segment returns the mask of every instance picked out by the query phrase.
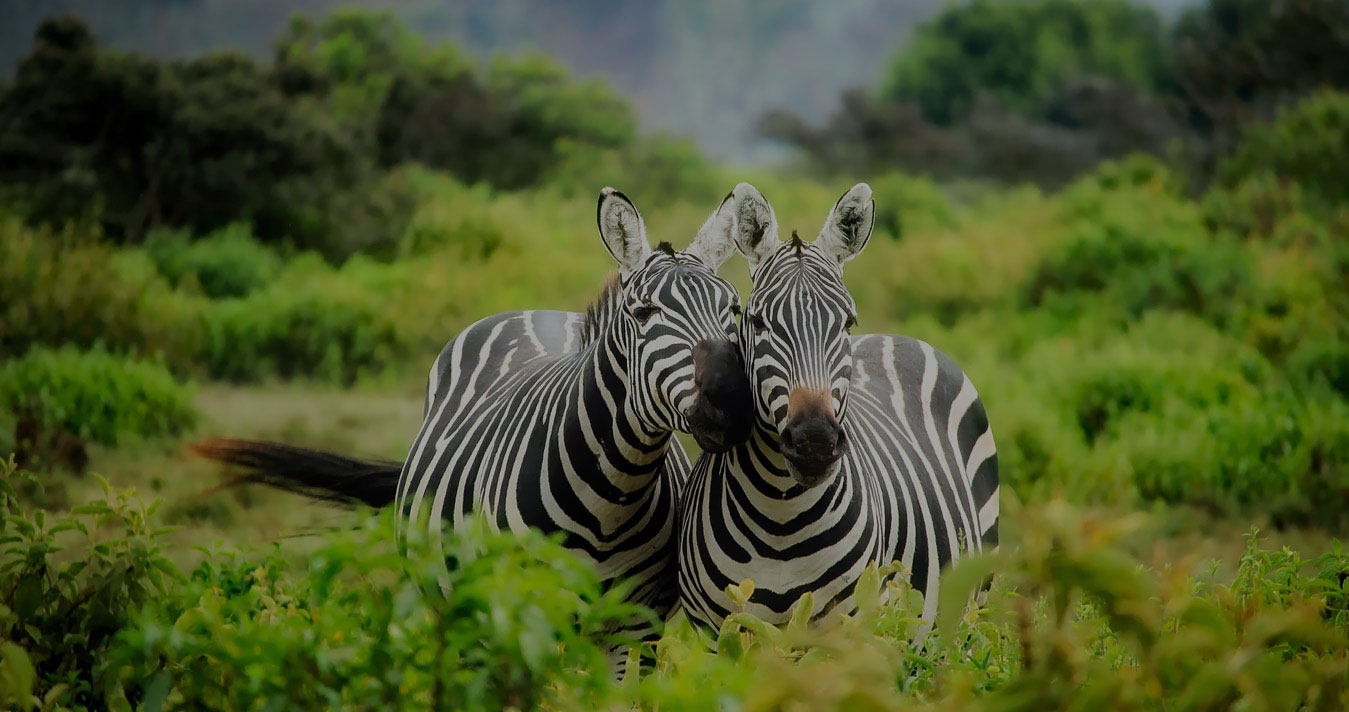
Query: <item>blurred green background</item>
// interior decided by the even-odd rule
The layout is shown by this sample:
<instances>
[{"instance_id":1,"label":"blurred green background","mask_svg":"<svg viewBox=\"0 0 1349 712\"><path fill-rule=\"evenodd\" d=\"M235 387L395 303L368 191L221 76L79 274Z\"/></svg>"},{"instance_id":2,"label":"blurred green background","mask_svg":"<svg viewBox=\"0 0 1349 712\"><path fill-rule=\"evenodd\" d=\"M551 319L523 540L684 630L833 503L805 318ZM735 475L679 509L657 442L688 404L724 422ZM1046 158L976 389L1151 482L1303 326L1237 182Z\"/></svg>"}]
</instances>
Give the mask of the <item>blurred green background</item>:
<instances>
[{"instance_id":1,"label":"blurred green background","mask_svg":"<svg viewBox=\"0 0 1349 712\"><path fill-rule=\"evenodd\" d=\"M57 516L106 497L95 471L136 500L163 500L154 520L175 528L154 537L170 567L216 566L200 545L249 546L280 541L281 559L303 561L325 539L299 534L351 525L351 515L263 490L232 488L182 446L204 435L264 438L400 460L419 425L426 368L448 338L483 315L518 308L584 309L613 265L594 234L593 203L600 186L615 185L638 203L653 238L683 246L731 185L749 179L773 202L783 231L813 235L838 194L860 179L876 190L876 237L846 272L866 332L902 333L928 341L960 362L983 395L998 445L1011 548L1027 571L1039 561L1019 547L1018 518L1069 505L1063 533L1147 511L1151 526L1123 540L1160 575L1176 560L1209 558L1214 575L1256 570L1242 533L1254 525L1316 560L1349 525L1349 5L1337 0L1210 0L1149 6L1104 0L986 0L888 10L859 0L830 11L805 3L621 7L603 3L407 6L332 10L327 3L240 3L233 20L219 2L103 4L32 3L5 32L10 70L0 82L0 449L37 477L15 481L16 503ZM1014 690L1034 668L1010 627L996 652L1012 662L979 669L968 700L939 685L879 701L961 706L989 689ZM1344 588L1343 556L1294 597ZM1147 654L1094 647L1117 670L1149 670ZM747 292L745 261L737 256L722 272ZM679 699L678 679L642 701ZM1045 685L1088 668L1043 669ZM1062 580L1024 575L1024 593ZM902 640L893 625L866 646ZM1216 710L1243 696L1215 692ZM1342 641L1342 615L1325 628Z\"/></svg>"}]
</instances>

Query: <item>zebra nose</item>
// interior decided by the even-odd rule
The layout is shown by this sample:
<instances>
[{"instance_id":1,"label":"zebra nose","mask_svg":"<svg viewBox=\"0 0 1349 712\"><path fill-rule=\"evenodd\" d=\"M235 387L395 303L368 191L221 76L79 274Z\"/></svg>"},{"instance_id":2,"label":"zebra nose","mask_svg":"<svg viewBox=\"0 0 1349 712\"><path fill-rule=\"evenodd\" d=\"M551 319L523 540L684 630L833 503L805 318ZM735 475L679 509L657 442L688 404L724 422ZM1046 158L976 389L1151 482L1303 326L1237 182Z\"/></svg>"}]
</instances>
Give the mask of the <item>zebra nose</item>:
<instances>
[{"instance_id":1,"label":"zebra nose","mask_svg":"<svg viewBox=\"0 0 1349 712\"><path fill-rule=\"evenodd\" d=\"M787 423L780 436L781 451L788 461L789 469L798 480L811 486L824 480L832 472L836 471L836 464L847 451L846 434L834 413L831 395L827 390L819 389L795 388L789 395Z\"/></svg>"},{"instance_id":2,"label":"zebra nose","mask_svg":"<svg viewBox=\"0 0 1349 712\"><path fill-rule=\"evenodd\" d=\"M781 439L784 453L799 458L831 462L841 455L839 444L843 437L842 427L832 418L802 418L794 421L784 431Z\"/></svg>"}]
</instances>

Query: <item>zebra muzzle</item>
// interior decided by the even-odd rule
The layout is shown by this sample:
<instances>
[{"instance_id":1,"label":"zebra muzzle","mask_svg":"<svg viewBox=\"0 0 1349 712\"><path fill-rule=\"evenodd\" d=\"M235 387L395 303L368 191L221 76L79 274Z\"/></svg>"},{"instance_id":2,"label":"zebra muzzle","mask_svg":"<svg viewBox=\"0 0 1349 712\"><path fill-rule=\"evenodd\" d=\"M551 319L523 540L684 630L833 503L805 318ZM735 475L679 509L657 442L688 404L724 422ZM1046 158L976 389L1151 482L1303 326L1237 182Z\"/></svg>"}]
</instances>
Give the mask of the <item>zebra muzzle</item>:
<instances>
[{"instance_id":1,"label":"zebra muzzle","mask_svg":"<svg viewBox=\"0 0 1349 712\"><path fill-rule=\"evenodd\" d=\"M696 344L693 351L695 388L698 396L686 413L691 433L702 450L715 453L724 452L746 440L750 430L752 414L752 393L739 352L730 341L722 339L707 339Z\"/></svg>"},{"instance_id":2,"label":"zebra muzzle","mask_svg":"<svg viewBox=\"0 0 1349 712\"><path fill-rule=\"evenodd\" d=\"M787 460L789 472L797 481L806 486L813 486L822 482L837 472L841 460L848 450L847 434L833 413L832 400L828 391L798 388L789 395L788 421L780 437L781 452Z\"/></svg>"}]
</instances>

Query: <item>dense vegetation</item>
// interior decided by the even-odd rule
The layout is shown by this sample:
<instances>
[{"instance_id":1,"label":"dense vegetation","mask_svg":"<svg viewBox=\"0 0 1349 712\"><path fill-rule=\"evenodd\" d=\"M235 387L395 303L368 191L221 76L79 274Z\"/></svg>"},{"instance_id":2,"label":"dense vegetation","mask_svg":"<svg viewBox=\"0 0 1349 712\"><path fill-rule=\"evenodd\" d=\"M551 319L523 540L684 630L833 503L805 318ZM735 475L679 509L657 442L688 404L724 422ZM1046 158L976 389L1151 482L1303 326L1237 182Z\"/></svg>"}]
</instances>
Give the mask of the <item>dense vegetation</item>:
<instances>
[{"instance_id":1,"label":"dense vegetation","mask_svg":"<svg viewBox=\"0 0 1349 712\"><path fill-rule=\"evenodd\" d=\"M1011 516L1011 540L996 557L970 560L946 575L938 628L921 625L917 592L873 569L859 585L859 612L810 628L803 618L778 630L741 611L711 636L677 617L654 650L654 669L639 677L632 658L627 682L615 685L605 658L606 625L644 614L620 599L621 591L601 592L595 573L547 539L491 534L484 525L453 535L439 549L415 541L400 555L388 516L332 536L301 564L279 554L218 552L184 574L160 552L152 512L119 494L51 521L17 502L12 464L0 471L0 568L15 583L0 605L0 702L12 709L428 709L441 710L554 709L775 710L934 709L1158 709L1171 699L1186 709L1224 709L1241 700L1259 709L1334 710L1348 702L1344 682L1349 672L1349 556L1337 548L1310 561L1293 551L1265 549L1253 530L1234 571L1219 574L1195 560L1164 571L1143 567L1136 553L1147 518L1091 516L1057 501ZM988 606L965 614L965 598L990 569L1000 573ZM444 594L436 571L442 553L458 562ZM86 553L74 563L60 554L72 534ZM747 582L732 590L741 600L753 592Z\"/></svg>"},{"instance_id":2,"label":"dense vegetation","mask_svg":"<svg viewBox=\"0 0 1349 712\"><path fill-rule=\"evenodd\" d=\"M1269 119L1277 109L1321 88L1349 89L1349 6L1337 0L1208 0L1186 10L1171 28L1152 9L1124 1L1034 0L1011 3L976 0L952 5L921 26L894 59L876 92L850 91L829 121L815 127L789 111L770 112L760 124L764 134L799 148L812 165L832 173L880 170L888 165L938 176L1033 182L1056 188L1105 159L1142 151L1167 158L1190 182L1207 183L1220 157L1230 151L1247 122Z\"/></svg>"},{"instance_id":3,"label":"dense vegetation","mask_svg":"<svg viewBox=\"0 0 1349 712\"><path fill-rule=\"evenodd\" d=\"M707 171L699 156L683 143L637 135L632 108L598 81L573 82L561 68L541 58L501 59L479 69L449 44L428 46L390 16L342 10L317 22L297 18L276 42L273 61L265 65L239 53L223 52L170 63L100 47L81 21L71 16L46 21L37 28L33 46L0 96L0 183L4 194L30 222L90 221L115 241L138 243L157 227L207 232L241 220L250 223L260 239L318 250L333 259L362 250L385 253L396 240L412 195L386 170L409 161L443 170L463 181L507 189L534 186L578 170L625 175L625 160L641 160L644 169L635 183L676 191L691 189L686 171Z\"/></svg>"},{"instance_id":4,"label":"dense vegetation","mask_svg":"<svg viewBox=\"0 0 1349 712\"><path fill-rule=\"evenodd\" d=\"M775 206L782 229L812 235L841 186L773 174L730 174L679 145L638 133L628 104L597 84L575 83L537 58L476 67L447 45L426 45L385 16L344 13L291 25L268 64L226 54L166 63L100 48L75 20L47 22L15 79L0 94L0 187L0 451L23 460L0 471L0 709L530 709L1339 709L1349 702L1349 557L1332 541L1349 521L1349 97L1331 75L1276 96L1244 96L1231 145L1176 161L1135 154L1094 165L1056 192L937 181L878 164L870 179L877 202L876 238L846 272L866 331L912 334L951 354L981 390L998 440L1006 518L1003 550L949 572L937 630L921 627L912 590L869 577L857 615L778 630L742 614L714 633L671 622L645 673L614 684L603 659L605 622L640 616L549 540L464 531L435 549L412 541L406 559L395 549L389 521L364 514L337 520L343 532L262 551L238 544L293 527L307 508L276 494L226 488L178 450L197 434L255 435L356 451L372 421L321 412L316 428L270 411L296 399L312 410L388 392L415 423L424 369L450 335L485 314L522 307L582 309L613 265L593 234L594 191L611 182L635 198L654 237L682 245L735 180L751 179ZM1053 104L1059 82L1086 70L1164 94L1193 71L1149 14L1121 4L1040 1L954 7L896 61L886 101L906 101L922 123L959 132L960 115L991 92L1022 118ZM1222 31L1267 47L1266 31L1234 21L1270 5L1213 1L1174 29L1193 49ZM1007 30L1022 77L1003 77L965 66L942 38ZM1189 544L1213 530L1232 545L1210 561L1191 554ZM1082 43L1063 47L1055 13L1082 13ZM965 613L965 597L991 571L998 573L987 607ZM448 597L429 567L446 550L459 562ZM1254 522L1298 549L1235 539ZM1289 4L1281 23L1327 10L1310 0ZM78 474L86 465L118 472L116 488ZM262 399L223 409L220 398L242 393ZM412 430L377 448L397 457ZM724 272L747 290L742 261ZM231 544L190 551L222 532Z\"/></svg>"}]
</instances>

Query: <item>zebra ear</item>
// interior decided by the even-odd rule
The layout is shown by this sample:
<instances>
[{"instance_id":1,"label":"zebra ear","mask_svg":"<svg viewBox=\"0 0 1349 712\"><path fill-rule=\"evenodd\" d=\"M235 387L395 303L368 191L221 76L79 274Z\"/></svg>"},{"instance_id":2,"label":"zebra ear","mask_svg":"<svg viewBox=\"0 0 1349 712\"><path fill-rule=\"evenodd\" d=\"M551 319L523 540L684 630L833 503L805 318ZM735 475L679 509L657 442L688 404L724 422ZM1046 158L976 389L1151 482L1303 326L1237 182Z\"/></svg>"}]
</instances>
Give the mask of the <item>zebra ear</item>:
<instances>
[{"instance_id":1,"label":"zebra ear","mask_svg":"<svg viewBox=\"0 0 1349 712\"><path fill-rule=\"evenodd\" d=\"M597 211L597 221L600 234L607 249L619 264L620 277L625 280L644 263L651 250L641 216L629 198L611 187L601 189Z\"/></svg>"},{"instance_id":2,"label":"zebra ear","mask_svg":"<svg viewBox=\"0 0 1349 712\"><path fill-rule=\"evenodd\" d=\"M733 238L736 222L734 206L734 193L727 196L701 227L693 241L684 252L697 258L712 271L716 272L735 249Z\"/></svg>"},{"instance_id":3,"label":"zebra ear","mask_svg":"<svg viewBox=\"0 0 1349 712\"><path fill-rule=\"evenodd\" d=\"M781 244L778 234L778 225L772 208L762 194L753 185L743 182L738 184L727 199L732 204L734 217L733 238L736 246L746 257L752 272L762 260L773 253Z\"/></svg>"},{"instance_id":4,"label":"zebra ear","mask_svg":"<svg viewBox=\"0 0 1349 712\"><path fill-rule=\"evenodd\" d=\"M858 255L868 242L874 226L874 203L871 189L866 182L857 184L841 197L831 211L816 241L818 247L842 263L852 259Z\"/></svg>"}]
</instances>

